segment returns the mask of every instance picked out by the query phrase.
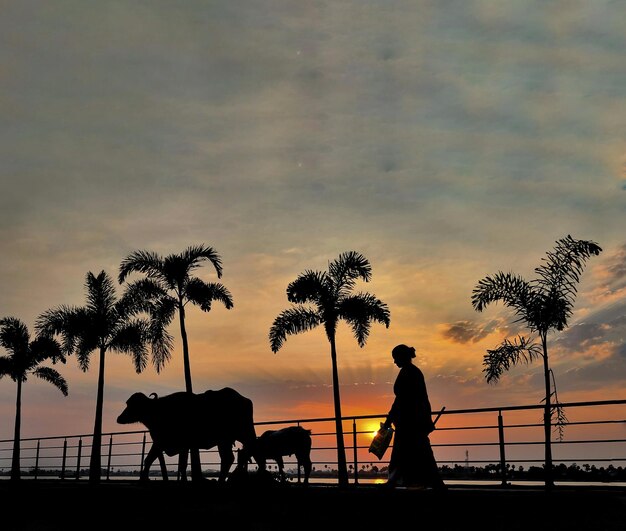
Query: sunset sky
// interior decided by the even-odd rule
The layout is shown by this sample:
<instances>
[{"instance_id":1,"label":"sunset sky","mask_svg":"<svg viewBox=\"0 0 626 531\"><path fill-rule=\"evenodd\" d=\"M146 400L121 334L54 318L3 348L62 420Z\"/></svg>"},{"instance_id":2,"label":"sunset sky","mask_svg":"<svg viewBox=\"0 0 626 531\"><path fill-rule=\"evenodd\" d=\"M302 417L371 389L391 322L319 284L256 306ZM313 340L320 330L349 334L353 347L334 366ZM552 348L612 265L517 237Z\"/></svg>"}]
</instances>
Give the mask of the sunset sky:
<instances>
[{"instance_id":1,"label":"sunset sky","mask_svg":"<svg viewBox=\"0 0 626 531\"><path fill-rule=\"evenodd\" d=\"M343 415L386 413L393 398L392 384L397 372L389 353L398 342L415 346L434 409L536 404L544 397L541 363L515 367L496 385L485 383L482 355L512 333L512 313L496 305L479 314L471 306L471 290L484 275L510 270L530 280L545 254L564 236L596 241L604 251L585 268L569 329L550 337L551 357L561 401L626 399L626 5L617 1L470 0L220 1L37 1L2 1L0 26L0 315L21 318L33 333L37 315L60 304L84 305L84 275L103 270L116 279L120 263L130 252L141 249L170 255L197 243L212 246L223 259L223 283L233 295L233 310L216 304L208 315L193 307L187 312L194 391L231 386L254 401L256 421L333 415L329 345L322 328L289 338L277 354L271 352L267 335L274 318L289 306L284 289L306 269L323 270L343 251L356 250L372 263L372 281L357 286L389 304L391 327L374 324L367 345L360 349L345 323L340 324L338 355ZM92 432L97 372L95 352L89 372L81 372L74 357L57 368L69 382L68 398L46 382L29 379L23 390L23 437ZM114 421L132 392L165 394L184 389L179 330L171 327L177 342L171 363L158 375L152 366L136 375L129 357L113 353L107 358L103 430L121 430ZM16 387L9 378L0 379L0 438L13 438ZM207 264L196 273L207 282L219 280Z\"/></svg>"}]
</instances>

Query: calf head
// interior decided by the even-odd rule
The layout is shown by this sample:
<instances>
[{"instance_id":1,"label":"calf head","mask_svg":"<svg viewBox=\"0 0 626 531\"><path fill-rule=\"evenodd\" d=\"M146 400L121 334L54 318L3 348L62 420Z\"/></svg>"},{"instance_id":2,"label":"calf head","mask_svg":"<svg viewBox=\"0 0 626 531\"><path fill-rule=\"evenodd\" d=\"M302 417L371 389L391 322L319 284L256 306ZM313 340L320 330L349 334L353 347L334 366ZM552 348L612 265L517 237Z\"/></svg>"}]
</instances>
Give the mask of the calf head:
<instances>
[{"instance_id":1,"label":"calf head","mask_svg":"<svg viewBox=\"0 0 626 531\"><path fill-rule=\"evenodd\" d=\"M128 424L142 422L150 406L150 402L155 399L150 398L143 393L138 392L130 396L126 403L126 407L122 413L117 417L117 423L122 424Z\"/></svg>"}]
</instances>

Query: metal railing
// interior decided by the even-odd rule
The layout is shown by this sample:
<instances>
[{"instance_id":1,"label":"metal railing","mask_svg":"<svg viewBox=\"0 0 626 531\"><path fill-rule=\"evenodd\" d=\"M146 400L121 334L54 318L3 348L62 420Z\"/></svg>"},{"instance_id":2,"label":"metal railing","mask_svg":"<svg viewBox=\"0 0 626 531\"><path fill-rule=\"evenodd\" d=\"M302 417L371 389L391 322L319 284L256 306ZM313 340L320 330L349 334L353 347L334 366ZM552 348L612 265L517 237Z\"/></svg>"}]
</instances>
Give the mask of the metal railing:
<instances>
[{"instance_id":1,"label":"metal railing","mask_svg":"<svg viewBox=\"0 0 626 531\"><path fill-rule=\"evenodd\" d=\"M445 477L456 477L479 467L487 471L491 478L504 484L517 472L541 470L544 462L543 405L527 405L470 409L444 410L430 439L438 463ZM569 420L562 426L553 425L555 432L552 441L553 464L556 469L580 464L588 472L601 468L605 473L603 479L614 477L621 481L626 481L626 439L625 400L562 403ZM87 477L91 447L91 433L47 437L27 438L20 440L20 468L24 478L52 477L64 480ZM385 418L384 414L344 416L344 439L350 478L355 484L384 472L390 451L379 461L368 450L373 434ZM138 474L151 441L148 430L105 432L102 438L102 478L108 480ZM311 430L312 442L313 477L327 478L332 482L337 466L337 453L334 417L255 422L257 433L290 425L301 425ZM204 474L217 476L220 462L216 449L201 450L201 462ZM8 478L11 465L13 440L0 440L0 474ZM165 457L168 475L176 475L177 457ZM300 472L294 459L285 458L285 466L299 479ZM150 475L161 476L158 467L154 467Z\"/></svg>"}]
</instances>

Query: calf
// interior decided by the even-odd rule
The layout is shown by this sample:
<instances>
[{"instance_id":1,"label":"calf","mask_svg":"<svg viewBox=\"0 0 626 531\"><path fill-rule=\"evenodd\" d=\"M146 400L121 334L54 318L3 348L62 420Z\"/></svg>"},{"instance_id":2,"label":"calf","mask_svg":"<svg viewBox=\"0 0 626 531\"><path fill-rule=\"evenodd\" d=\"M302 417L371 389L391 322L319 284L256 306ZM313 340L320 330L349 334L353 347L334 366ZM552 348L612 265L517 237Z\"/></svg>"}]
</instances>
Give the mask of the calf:
<instances>
[{"instance_id":1,"label":"calf","mask_svg":"<svg viewBox=\"0 0 626 531\"><path fill-rule=\"evenodd\" d=\"M261 436L257 438L253 451L253 456L257 464L260 471L266 470L266 461L270 459L274 460L278 465L281 481L285 481L283 456L292 455L296 456L298 467L303 467L304 471L304 484L308 484L312 466L310 454L312 444L311 439L311 431L298 426L291 426L280 429L265 431Z\"/></svg>"}]
</instances>

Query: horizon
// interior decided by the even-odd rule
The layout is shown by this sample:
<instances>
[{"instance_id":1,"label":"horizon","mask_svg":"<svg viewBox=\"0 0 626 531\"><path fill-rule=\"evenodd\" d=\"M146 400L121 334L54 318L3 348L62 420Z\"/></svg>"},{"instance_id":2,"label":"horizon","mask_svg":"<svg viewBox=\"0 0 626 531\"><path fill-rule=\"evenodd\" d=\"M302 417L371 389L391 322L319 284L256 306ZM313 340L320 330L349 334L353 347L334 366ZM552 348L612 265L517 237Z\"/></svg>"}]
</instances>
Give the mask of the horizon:
<instances>
[{"instance_id":1,"label":"horizon","mask_svg":"<svg viewBox=\"0 0 626 531\"><path fill-rule=\"evenodd\" d=\"M324 270L341 252L360 251L372 263L372 281L355 286L389 305L390 328L373 322L367 343L360 349L346 322L339 322L337 347L342 416L386 414L393 400L394 367L390 350L400 342L415 347L434 410L539 404L544 396L540 361L511 368L496 385L486 383L482 366L484 353L518 332L512 312L497 304L478 314L471 306L471 292L480 279L499 271L516 273L529 280L557 240L566 236L595 241L604 250L585 265L568 328L548 338L559 401L626 400L626 152L624 142L626 11L609 0L577 5L509 0L496 4L479 0L445 3L393 1L382 4L357 0L296 5L274 0L223 5L192 1L176 7L159 1L146 6L123 0L91 6L62 1L46 7L30 2L8 2L0 24L5 76L0 77L2 189L0 207L0 316L22 319L33 336L38 315L60 305L85 305L84 275L104 271L116 280L120 262L135 249L170 255L197 243L213 247L221 257L225 274L218 280L233 294L232 310L216 303L208 314L188 306L187 327L194 392L231 387L253 400L255 422L334 416L329 345L322 327L289 338L275 355L267 337L274 318L290 305L284 290L304 270ZM98 357L93 353L88 373L79 370L74 355L56 368L69 382L68 398L47 382L30 377L22 389L22 438L93 431ZM119 430L115 420L132 392L167 394L184 389L180 334L174 320L172 358L159 374L151 365L136 375L129 356L109 352L106 360L103 432ZM0 439L13 438L16 384L7 377L0 379ZM194 273L209 283L219 279L206 263Z\"/></svg>"}]
</instances>

